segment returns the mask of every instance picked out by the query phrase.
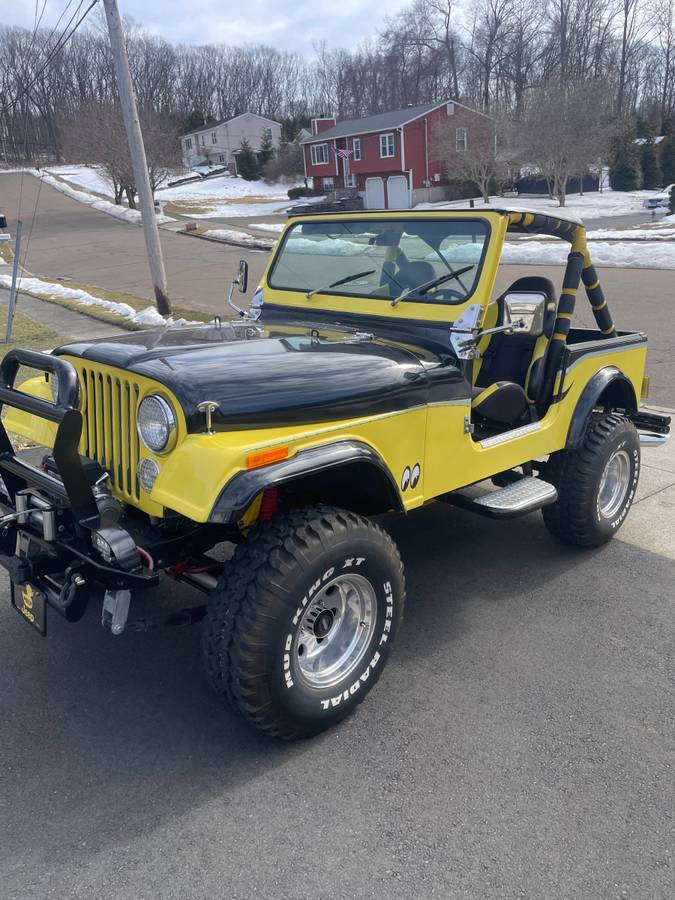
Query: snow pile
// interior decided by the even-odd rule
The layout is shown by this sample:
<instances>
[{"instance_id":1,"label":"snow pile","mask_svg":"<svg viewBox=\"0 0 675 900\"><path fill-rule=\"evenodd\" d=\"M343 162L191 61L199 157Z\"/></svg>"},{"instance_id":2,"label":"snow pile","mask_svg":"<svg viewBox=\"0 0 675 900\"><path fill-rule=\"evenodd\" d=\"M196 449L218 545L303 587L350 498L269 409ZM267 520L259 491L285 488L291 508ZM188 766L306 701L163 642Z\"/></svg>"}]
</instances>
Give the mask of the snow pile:
<instances>
[{"instance_id":1,"label":"snow pile","mask_svg":"<svg viewBox=\"0 0 675 900\"><path fill-rule=\"evenodd\" d=\"M43 170L50 174L55 175L86 191L97 193L110 198L114 196L113 186L111 181L100 166L74 165L48 166Z\"/></svg>"},{"instance_id":2,"label":"snow pile","mask_svg":"<svg viewBox=\"0 0 675 900\"><path fill-rule=\"evenodd\" d=\"M364 253L365 245L340 239L323 239L317 240L299 237L293 237L285 243L285 252L292 253L315 254L327 256L345 256L368 255Z\"/></svg>"},{"instance_id":3,"label":"snow pile","mask_svg":"<svg viewBox=\"0 0 675 900\"><path fill-rule=\"evenodd\" d=\"M651 240L660 241L675 240L675 229L669 229L656 227L652 229L645 228L643 229L638 228L632 229L619 230L599 229L587 231L587 239L592 240Z\"/></svg>"},{"instance_id":4,"label":"snow pile","mask_svg":"<svg viewBox=\"0 0 675 900\"><path fill-rule=\"evenodd\" d=\"M93 208L122 220L136 224L141 224L141 213L137 210L132 210L109 201L101 199L88 192L78 190L66 183L61 181L45 171L40 171L36 169L25 169L26 173L41 179L47 184L74 200L85 204ZM156 215L157 223L162 224L175 221L169 217L162 215Z\"/></svg>"},{"instance_id":5,"label":"snow pile","mask_svg":"<svg viewBox=\"0 0 675 900\"><path fill-rule=\"evenodd\" d=\"M57 299L71 300L82 306L101 308L134 324L158 326L192 324L184 319L175 320L171 317L165 318L159 314L155 307L150 306L140 311L135 310L131 305L123 302L111 301L96 297L84 290L67 287L59 283L50 283L37 278L29 277L21 277L18 284L18 288L35 295ZM8 288L11 286L11 276L0 275L0 286Z\"/></svg>"},{"instance_id":6,"label":"snow pile","mask_svg":"<svg viewBox=\"0 0 675 900\"><path fill-rule=\"evenodd\" d=\"M659 243L646 241L623 241L611 242L593 241L588 243L591 257L596 266L675 269L675 244L670 245L666 242ZM507 263L565 265L569 251L569 245L563 242L528 241L530 242L506 242L502 254L502 262Z\"/></svg>"},{"instance_id":7,"label":"snow pile","mask_svg":"<svg viewBox=\"0 0 675 900\"><path fill-rule=\"evenodd\" d=\"M271 250L276 241L254 236L242 231L223 229L208 229L203 233L206 237L227 242L232 242L250 246L255 249Z\"/></svg>"},{"instance_id":8,"label":"snow pile","mask_svg":"<svg viewBox=\"0 0 675 900\"><path fill-rule=\"evenodd\" d=\"M279 200L288 203L288 189L291 185L283 183L269 183L262 181L248 181L238 176L224 174L196 182L159 189L156 194L159 198L173 201L228 200L233 200L250 197L262 200Z\"/></svg>"},{"instance_id":9,"label":"snow pile","mask_svg":"<svg viewBox=\"0 0 675 900\"><path fill-rule=\"evenodd\" d=\"M656 192L643 190L624 192L606 190L601 193L595 192L581 194L567 194L566 207L560 208L556 200L545 197L532 197L517 199L514 203L511 199L505 200L492 196L490 204L484 204L481 199L475 201L475 213L506 208L521 211L559 212L563 215L571 215L586 219L593 219L628 215L640 213L649 214L644 208L644 201L654 196ZM421 203L416 206L416 210L467 208L469 204L468 199L450 202L430 203Z\"/></svg>"},{"instance_id":10,"label":"snow pile","mask_svg":"<svg viewBox=\"0 0 675 900\"><path fill-rule=\"evenodd\" d=\"M248 227L253 230L275 233L281 233L285 226L283 223L251 223Z\"/></svg>"}]
</instances>

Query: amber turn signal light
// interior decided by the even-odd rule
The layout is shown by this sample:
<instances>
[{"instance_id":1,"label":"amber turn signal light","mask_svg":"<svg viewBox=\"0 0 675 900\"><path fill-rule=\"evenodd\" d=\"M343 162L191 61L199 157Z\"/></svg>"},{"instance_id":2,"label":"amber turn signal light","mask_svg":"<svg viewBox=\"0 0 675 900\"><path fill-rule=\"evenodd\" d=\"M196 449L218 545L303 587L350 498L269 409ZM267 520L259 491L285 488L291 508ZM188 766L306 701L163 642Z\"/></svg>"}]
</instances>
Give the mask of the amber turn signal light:
<instances>
[{"instance_id":1,"label":"amber turn signal light","mask_svg":"<svg viewBox=\"0 0 675 900\"><path fill-rule=\"evenodd\" d=\"M288 458L289 449L287 445L248 454L246 458L246 465L247 469L251 469L259 467Z\"/></svg>"}]
</instances>

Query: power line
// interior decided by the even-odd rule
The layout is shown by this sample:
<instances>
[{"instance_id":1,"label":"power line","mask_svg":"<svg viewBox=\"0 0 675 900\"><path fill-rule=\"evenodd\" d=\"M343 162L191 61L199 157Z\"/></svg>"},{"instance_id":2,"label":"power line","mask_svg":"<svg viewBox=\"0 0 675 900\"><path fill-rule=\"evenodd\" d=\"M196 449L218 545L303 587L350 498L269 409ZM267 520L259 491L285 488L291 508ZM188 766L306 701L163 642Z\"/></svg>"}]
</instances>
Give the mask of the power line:
<instances>
[{"instance_id":1,"label":"power line","mask_svg":"<svg viewBox=\"0 0 675 900\"><path fill-rule=\"evenodd\" d=\"M0 110L0 116L13 108L30 90L37 82L43 73L57 54L78 29L86 17L99 0L93 0L68 34L66 32L71 23L79 11L84 1L80 0L80 3L62 32L61 36L53 48L49 53L42 66L31 81L20 93L17 97Z\"/></svg>"}]
</instances>

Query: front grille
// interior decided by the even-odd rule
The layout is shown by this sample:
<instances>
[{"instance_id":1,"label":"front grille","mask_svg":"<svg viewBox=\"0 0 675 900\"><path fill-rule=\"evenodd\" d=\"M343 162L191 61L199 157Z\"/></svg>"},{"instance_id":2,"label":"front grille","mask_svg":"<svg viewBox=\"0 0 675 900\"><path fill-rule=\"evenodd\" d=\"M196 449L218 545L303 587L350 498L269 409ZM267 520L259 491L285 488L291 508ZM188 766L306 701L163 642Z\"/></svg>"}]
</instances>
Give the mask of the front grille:
<instances>
[{"instance_id":1,"label":"front grille","mask_svg":"<svg viewBox=\"0 0 675 900\"><path fill-rule=\"evenodd\" d=\"M133 381L79 361L74 361L79 377L82 395L83 425L80 447L81 454L96 461L109 473L113 487L127 499L139 500L139 487L137 473L139 458L139 440L136 425L139 396L139 386Z\"/></svg>"}]
</instances>

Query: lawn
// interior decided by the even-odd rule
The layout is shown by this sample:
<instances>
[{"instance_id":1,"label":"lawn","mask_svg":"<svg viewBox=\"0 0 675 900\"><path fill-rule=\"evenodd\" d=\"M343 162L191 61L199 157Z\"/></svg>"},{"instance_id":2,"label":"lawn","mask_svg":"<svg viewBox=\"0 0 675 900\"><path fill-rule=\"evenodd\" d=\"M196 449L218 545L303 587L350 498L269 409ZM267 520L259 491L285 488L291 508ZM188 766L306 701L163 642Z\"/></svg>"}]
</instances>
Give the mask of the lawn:
<instances>
[{"instance_id":1,"label":"lawn","mask_svg":"<svg viewBox=\"0 0 675 900\"><path fill-rule=\"evenodd\" d=\"M0 309L0 354L4 356L7 351L15 347L39 350L49 350L68 341L69 337L54 331L44 326L20 312L16 312L14 316L12 339L8 344L4 339L6 334L7 316L7 307L3 305Z\"/></svg>"}]
</instances>

